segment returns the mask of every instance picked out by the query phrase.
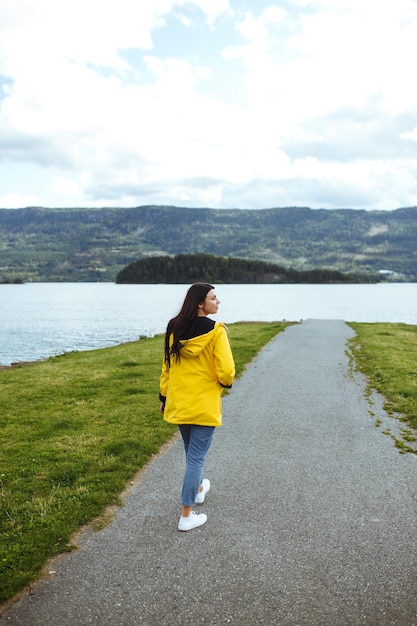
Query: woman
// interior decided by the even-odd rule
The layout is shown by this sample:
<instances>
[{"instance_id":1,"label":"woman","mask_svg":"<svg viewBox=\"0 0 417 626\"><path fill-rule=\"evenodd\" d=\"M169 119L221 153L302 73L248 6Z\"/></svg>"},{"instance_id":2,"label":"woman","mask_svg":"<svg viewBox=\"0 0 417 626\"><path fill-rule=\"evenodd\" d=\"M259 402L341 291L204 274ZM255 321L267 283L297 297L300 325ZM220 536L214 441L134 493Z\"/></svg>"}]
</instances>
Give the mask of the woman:
<instances>
[{"instance_id":1,"label":"woman","mask_svg":"<svg viewBox=\"0 0 417 626\"><path fill-rule=\"evenodd\" d=\"M200 526L207 521L207 515L195 513L192 508L195 503L203 503L206 495L210 488L210 481L203 478L203 469L207 453L216 427L221 425L221 396L223 388L230 388L235 377L235 366L225 326L210 319L208 314L216 314L220 303L211 284L197 283L189 287L180 312L168 322L165 338L165 351L160 382L160 409L166 421L178 425L183 440L186 457L186 468L182 490L182 507L178 530L187 531Z\"/></svg>"}]
</instances>

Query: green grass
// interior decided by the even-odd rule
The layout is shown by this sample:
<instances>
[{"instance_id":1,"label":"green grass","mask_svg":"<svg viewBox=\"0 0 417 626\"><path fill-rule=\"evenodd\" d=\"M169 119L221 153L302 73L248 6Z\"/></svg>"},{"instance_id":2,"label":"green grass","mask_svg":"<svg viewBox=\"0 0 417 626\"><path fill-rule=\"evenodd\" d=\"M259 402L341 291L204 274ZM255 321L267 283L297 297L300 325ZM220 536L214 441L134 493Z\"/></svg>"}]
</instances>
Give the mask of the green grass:
<instances>
[{"instance_id":1,"label":"green grass","mask_svg":"<svg viewBox=\"0 0 417 626\"><path fill-rule=\"evenodd\" d=\"M415 431L417 426L417 326L397 323L350 323L357 335L351 340L350 344L357 368L367 376L370 386L382 394L385 399L385 408L390 415L401 414L400 419ZM404 427L402 431L402 440L394 437L397 446L401 452L414 452L414 449L404 442L415 441L415 433Z\"/></svg>"},{"instance_id":2,"label":"green grass","mask_svg":"<svg viewBox=\"0 0 417 626\"><path fill-rule=\"evenodd\" d=\"M39 576L49 557L74 549L70 544L71 536L83 525L100 517L104 520L107 507L120 504L120 496L127 483L175 432L176 428L164 422L159 412L158 388L163 348L163 336L99 350L71 353L26 366L5 369L0 372L0 602L10 598ZM229 334L238 375L265 344L288 325L284 323L242 323L229 326Z\"/></svg>"}]
</instances>

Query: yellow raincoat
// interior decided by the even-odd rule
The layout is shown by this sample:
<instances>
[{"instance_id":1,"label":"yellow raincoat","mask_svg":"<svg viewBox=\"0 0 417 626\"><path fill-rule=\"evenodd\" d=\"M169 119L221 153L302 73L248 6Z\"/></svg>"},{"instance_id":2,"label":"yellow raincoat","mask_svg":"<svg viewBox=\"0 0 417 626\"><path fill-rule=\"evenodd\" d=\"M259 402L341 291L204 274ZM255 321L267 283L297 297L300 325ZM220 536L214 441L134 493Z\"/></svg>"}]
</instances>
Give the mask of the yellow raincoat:
<instances>
[{"instance_id":1,"label":"yellow raincoat","mask_svg":"<svg viewBox=\"0 0 417 626\"><path fill-rule=\"evenodd\" d=\"M164 414L164 419L168 422L175 424L194 424L206 426L220 426L222 422L221 401L221 395L224 387L231 387L235 374L235 365L224 324L216 322L213 329L206 333L181 342L180 359L178 363L175 358L171 359L170 369L163 361L160 382L160 399L166 398Z\"/></svg>"}]
</instances>

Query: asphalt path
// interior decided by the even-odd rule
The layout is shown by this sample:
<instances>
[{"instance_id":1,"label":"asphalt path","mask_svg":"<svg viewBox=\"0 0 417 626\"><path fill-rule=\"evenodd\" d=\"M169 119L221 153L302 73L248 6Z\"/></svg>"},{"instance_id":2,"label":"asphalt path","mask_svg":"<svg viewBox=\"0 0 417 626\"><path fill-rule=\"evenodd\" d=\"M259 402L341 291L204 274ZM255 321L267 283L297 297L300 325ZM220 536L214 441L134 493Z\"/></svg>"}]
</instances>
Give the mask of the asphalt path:
<instances>
[{"instance_id":1,"label":"asphalt path","mask_svg":"<svg viewBox=\"0 0 417 626\"><path fill-rule=\"evenodd\" d=\"M223 401L224 426L216 431L205 469L212 486L205 503L197 508L209 515L206 525L186 533L178 532L179 496L184 466L182 444L177 436L139 475L111 524L97 533L90 528L79 537L79 549L52 562L44 579L2 612L0 624L32 626L77 626L192 625L198 624L346 626L353 625L417 625L417 456L397 452L392 439L374 424L377 419L387 420L380 396L367 397L364 378L350 371L345 343L354 333L343 321L309 320L288 328L265 347Z\"/></svg>"}]
</instances>

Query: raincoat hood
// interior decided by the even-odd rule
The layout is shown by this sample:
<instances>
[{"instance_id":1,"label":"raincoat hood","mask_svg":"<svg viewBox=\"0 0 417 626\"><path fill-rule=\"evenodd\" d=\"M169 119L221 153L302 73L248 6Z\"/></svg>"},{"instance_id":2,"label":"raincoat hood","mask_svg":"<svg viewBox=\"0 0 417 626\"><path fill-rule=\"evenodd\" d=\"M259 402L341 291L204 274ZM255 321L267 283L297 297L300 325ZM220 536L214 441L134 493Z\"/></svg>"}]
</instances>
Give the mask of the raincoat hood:
<instances>
[{"instance_id":1,"label":"raincoat hood","mask_svg":"<svg viewBox=\"0 0 417 626\"><path fill-rule=\"evenodd\" d=\"M215 329L214 329L204 334L197 336L193 338L181 341L180 357L191 358L198 356L207 346L214 338L215 334Z\"/></svg>"}]
</instances>

